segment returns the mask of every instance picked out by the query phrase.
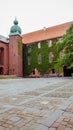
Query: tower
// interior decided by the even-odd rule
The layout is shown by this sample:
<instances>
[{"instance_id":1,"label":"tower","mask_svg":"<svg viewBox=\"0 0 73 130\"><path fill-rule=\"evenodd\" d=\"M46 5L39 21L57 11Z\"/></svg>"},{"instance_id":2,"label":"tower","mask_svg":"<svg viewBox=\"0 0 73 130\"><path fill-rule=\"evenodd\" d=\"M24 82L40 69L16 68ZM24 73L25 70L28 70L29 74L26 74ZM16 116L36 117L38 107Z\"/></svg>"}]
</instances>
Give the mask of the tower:
<instances>
[{"instance_id":1,"label":"tower","mask_svg":"<svg viewBox=\"0 0 73 130\"><path fill-rule=\"evenodd\" d=\"M22 40L21 33L21 29L18 25L18 22L16 18L15 19L13 23L15 24L11 27L9 37L9 74L12 75L22 76Z\"/></svg>"}]
</instances>

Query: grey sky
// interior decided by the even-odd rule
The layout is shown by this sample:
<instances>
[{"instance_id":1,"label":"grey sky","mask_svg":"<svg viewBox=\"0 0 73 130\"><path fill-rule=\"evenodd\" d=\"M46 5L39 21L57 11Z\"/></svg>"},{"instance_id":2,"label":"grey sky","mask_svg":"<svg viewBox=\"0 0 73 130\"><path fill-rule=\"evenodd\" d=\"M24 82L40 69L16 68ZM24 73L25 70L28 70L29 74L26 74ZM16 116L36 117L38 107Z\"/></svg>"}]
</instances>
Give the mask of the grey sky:
<instances>
[{"instance_id":1,"label":"grey sky","mask_svg":"<svg viewBox=\"0 0 73 130\"><path fill-rule=\"evenodd\" d=\"M63 23L70 21L73 21L73 0L0 0L0 35L8 36L9 34L10 28L13 24L13 20L15 19L15 15L16 16L19 22L19 24L22 29L22 34L38 30L42 29L44 27L48 27Z\"/></svg>"}]
</instances>

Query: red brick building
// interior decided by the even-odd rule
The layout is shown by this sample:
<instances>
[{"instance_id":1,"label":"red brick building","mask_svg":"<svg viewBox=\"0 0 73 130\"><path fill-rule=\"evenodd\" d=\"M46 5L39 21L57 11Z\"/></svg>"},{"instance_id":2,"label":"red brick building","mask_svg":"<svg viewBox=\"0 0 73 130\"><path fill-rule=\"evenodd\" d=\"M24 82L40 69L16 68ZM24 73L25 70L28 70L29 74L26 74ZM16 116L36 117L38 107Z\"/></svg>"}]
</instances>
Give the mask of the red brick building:
<instances>
[{"instance_id":1,"label":"red brick building","mask_svg":"<svg viewBox=\"0 0 73 130\"><path fill-rule=\"evenodd\" d=\"M2 36L0 36L0 75L13 75L22 76L22 42L21 29L18 25L18 22L15 18L14 23L15 24L11 27L10 31L9 38L6 38Z\"/></svg>"},{"instance_id":2,"label":"red brick building","mask_svg":"<svg viewBox=\"0 0 73 130\"><path fill-rule=\"evenodd\" d=\"M41 41L48 40L56 38L60 38L65 34L67 29L69 28L72 23L73 25L73 21L71 22L66 23L59 25L47 28L33 32L26 34L24 34L22 38L21 33L21 29L18 25L18 22L15 18L14 23L15 24L11 27L10 31L9 38L7 38L3 36L0 35L0 75L13 75L22 76L23 74L23 63L21 62L25 61L25 59L23 60L22 54L23 52L22 53L23 48L22 44L23 42L23 45L27 45L27 46L32 44L32 46L35 42L37 43ZM24 69L26 69L25 67Z\"/></svg>"}]
</instances>

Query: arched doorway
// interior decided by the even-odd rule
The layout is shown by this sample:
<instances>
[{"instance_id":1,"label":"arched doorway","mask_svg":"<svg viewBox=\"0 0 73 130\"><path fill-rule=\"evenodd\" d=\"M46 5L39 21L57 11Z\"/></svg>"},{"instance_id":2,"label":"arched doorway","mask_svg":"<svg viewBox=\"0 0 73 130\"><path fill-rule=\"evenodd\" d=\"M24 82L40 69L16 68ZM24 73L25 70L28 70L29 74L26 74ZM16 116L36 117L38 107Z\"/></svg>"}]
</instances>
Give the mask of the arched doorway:
<instances>
[{"instance_id":1,"label":"arched doorway","mask_svg":"<svg viewBox=\"0 0 73 130\"><path fill-rule=\"evenodd\" d=\"M3 65L4 63L4 48L2 47L0 47L0 65Z\"/></svg>"},{"instance_id":2,"label":"arched doorway","mask_svg":"<svg viewBox=\"0 0 73 130\"><path fill-rule=\"evenodd\" d=\"M3 69L4 68L0 67L0 75L3 75Z\"/></svg>"},{"instance_id":3,"label":"arched doorway","mask_svg":"<svg viewBox=\"0 0 73 130\"><path fill-rule=\"evenodd\" d=\"M0 47L0 75L3 75L3 71L4 59L4 48L2 47Z\"/></svg>"}]
</instances>

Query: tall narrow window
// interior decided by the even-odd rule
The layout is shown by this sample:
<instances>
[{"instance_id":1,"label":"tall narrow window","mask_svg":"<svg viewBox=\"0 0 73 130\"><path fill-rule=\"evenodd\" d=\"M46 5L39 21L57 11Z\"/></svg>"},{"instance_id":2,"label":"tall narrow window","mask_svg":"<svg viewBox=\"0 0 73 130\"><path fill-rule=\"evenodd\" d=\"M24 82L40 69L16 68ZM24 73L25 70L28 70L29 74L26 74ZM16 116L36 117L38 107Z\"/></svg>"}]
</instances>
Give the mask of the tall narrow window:
<instances>
[{"instance_id":1,"label":"tall narrow window","mask_svg":"<svg viewBox=\"0 0 73 130\"><path fill-rule=\"evenodd\" d=\"M53 53L51 51L49 54L49 62L52 62L53 60Z\"/></svg>"},{"instance_id":2,"label":"tall narrow window","mask_svg":"<svg viewBox=\"0 0 73 130\"><path fill-rule=\"evenodd\" d=\"M28 53L31 53L31 47L28 48Z\"/></svg>"},{"instance_id":3,"label":"tall narrow window","mask_svg":"<svg viewBox=\"0 0 73 130\"><path fill-rule=\"evenodd\" d=\"M0 64L3 65L4 63L4 48L2 46L0 49Z\"/></svg>"},{"instance_id":4,"label":"tall narrow window","mask_svg":"<svg viewBox=\"0 0 73 130\"><path fill-rule=\"evenodd\" d=\"M52 45L52 40L49 40L48 43L48 47L51 47Z\"/></svg>"},{"instance_id":5,"label":"tall narrow window","mask_svg":"<svg viewBox=\"0 0 73 130\"><path fill-rule=\"evenodd\" d=\"M38 56L38 64L41 64L42 61L42 57L40 53Z\"/></svg>"},{"instance_id":6,"label":"tall narrow window","mask_svg":"<svg viewBox=\"0 0 73 130\"><path fill-rule=\"evenodd\" d=\"M28 57L28 65L30 65L31 64L30 57L29 55Z\"/></svg>"},{"instance_id":7,"label":"tall narrow window","mask_svg":"<svg viewBox=\"0 0 73 130\"><path fill-rule=\"evenodd\" d=\"M39 50L41 47L41 43L39 41L38 46Z\"/></svg>"}]
</instances>

